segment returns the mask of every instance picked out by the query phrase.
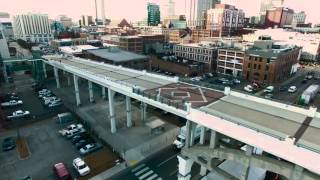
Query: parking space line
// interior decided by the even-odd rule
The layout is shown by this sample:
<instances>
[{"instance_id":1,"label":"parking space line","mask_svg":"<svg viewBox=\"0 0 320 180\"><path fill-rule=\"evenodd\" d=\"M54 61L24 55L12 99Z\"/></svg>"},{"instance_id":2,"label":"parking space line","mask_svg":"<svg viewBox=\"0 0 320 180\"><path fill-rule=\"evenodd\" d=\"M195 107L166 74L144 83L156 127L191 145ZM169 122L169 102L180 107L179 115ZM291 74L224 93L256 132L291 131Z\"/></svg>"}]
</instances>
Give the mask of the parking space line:
<instances>
[{"instance_id":1,"label":"parking space line","mask_svg":"<svg viewBox=\"0 0 320 180\"><path fill-rule=\"evenodd\" d=\"M148 170L149 170L149 167L146 167L136 173L134 174L137 176L138 176Z\"/></svg>"},{"instance_id":2,"label":"parking space line","mask_svg":"<svg viewBox=\"0 0 320 180\"><path fill-rule=\"evenodd\" d=\"M145 164L142 164L138 166L133 169L132 168L132 172L134 172L141 168L145 166Z\"/></svg>"},{"instance_id":3,"label":"parking space line","mask_svg":"<svg viewBox=\"0 0 320 180\"><path fill-rule=\"evenodd\" d=\"M159 175L155 174L146 179L147 180L152 180L158 177L158 176Z\"/></svg>"},{"instance_id":4,"label":"parking space line","mask_svg":"<svg viewBox=\"0 0 320 180\"><path fill-rule=\"evenodd\" d=\"M151 170L141 176L138 178L141 180L152 174L154 172Z\"/></svg>"}]
</instances>

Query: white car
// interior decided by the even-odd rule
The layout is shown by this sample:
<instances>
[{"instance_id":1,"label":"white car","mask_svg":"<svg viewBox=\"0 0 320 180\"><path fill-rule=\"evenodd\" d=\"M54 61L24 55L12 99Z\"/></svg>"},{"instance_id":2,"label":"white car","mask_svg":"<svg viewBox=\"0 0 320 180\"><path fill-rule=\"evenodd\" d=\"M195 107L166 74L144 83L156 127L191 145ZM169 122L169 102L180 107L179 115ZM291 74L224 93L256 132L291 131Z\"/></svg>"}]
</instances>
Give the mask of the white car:
<instances>
[{"instance_id":1,"label":"white car","mask_svg":"<svg viewBox=\"0 0 320 180\"><path fill-rule=\"evenodd\" d=\"M288 90L288 92L293 93L297 91L297 87L295 86L291 86Z\"/></svg>"},{"instance_id":2,"label":"white car","mask_svg":"<svg viewBox=\"0 0 320 180\"><path fill-rule=\"evenodd\" d=\"M91 144L88 144L82 148L80 149L80 153L82 154L86 154L89 153L93 148L94 150L95 144L94 143L89 143Z\"/></svg>"},{"instance_id":3,"label":"white car","mask_svg":"<svg viewBox=\"0 0 320 180\"><path fill-rule=\"evenodd\" d=\"M90 169L84 161L80 158L77 158L73 160L73 166L79 174L80 176L84 176L90 173Z\"/></svg>"},{"instance_id":4,"label":"white car","mask_svg":"<svg viewBox=\"0 0 320 180\"><path fill-rule=\"evenodd\" d=\"M72 124L63 129L58 132L63 136L64 136L68 134L72 133L78 130L79 129L83 129L83 125L82 124L78 124L74 125L76 124Z\"/></svg>"},{"instance_id":5,"label":"white car","mask_svg":"<svg viewBox=\"0 0 320 180\"><path fill-rule=\"evenodd\" d=\"M267 93L272 93L274 90L274 86L268 86L265 90L264 88L264 92Z\"/></svg>"},{"instance_id":6,"label":"white car","mask_svg":"<svg viewBox=\"0 0 320 180\"><path fill-rule=\"evenodd\" d=\"M19 100L11 100L8 102L1 103L2 108L3 107L7 107L21 105L23 104L23 101Z\"/></svg>"},{"instance_id":7,"label":"white car","mask_svg":"<svg viewBox=\"0 0 320 180\"><path fill-rule=\"evenodd\" d=\"M30 112L28 111L18 110L14 112L13 111L12 115L8 116L8 119L17 118L28 116L30 115Z\"/></svg>"},{"instance_id":8,"label":"white car","mask_svg":"<svg viewBox=\"0 0 320 180\"><path fill-rule=\"evenodd\" d=\"M253 87L250 85L248 85L244 87L244 90L248 92L253 92Z\"/></svg>"}]
</instances>

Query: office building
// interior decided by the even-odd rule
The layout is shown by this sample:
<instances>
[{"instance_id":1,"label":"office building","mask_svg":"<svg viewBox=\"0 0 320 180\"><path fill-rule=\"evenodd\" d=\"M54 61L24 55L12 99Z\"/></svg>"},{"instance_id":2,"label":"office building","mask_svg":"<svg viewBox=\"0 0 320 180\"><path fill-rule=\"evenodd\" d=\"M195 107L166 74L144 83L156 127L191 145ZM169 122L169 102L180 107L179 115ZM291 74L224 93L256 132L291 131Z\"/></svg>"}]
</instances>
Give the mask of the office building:
<instances>
[{"instance_id":1,"label":"office building","mask_svg":"<svg viewBox=\"0 0 320 180\"><path fill-rule=\"evenodd\" d=\"M244 60L243 69L243 78L248 79L246 80L262 83L271 84L275 83L279 83L287 79L292 74L296 71L298 65L298 61L300 54L301 48L294 45L290 45L283 43L277 43L271 40L259 40L254 42L254 46L246 50L246 55Z\"/></svg>"},{"instance_id":2,"label":"office building","mask_svg":"<svg viewBox=\"0 0 320 180\"><path fill-rule=\"evenodd\" d=\"M168 14L166 15L171 16L175 16L175 2L173 0L169 0L168 3Z\"/></svg>"},{"instance_id":3,"label":"office building","mask_svg":"<svg viewBox=\"0 0 320 180\"><path fill-rule=\"evenodd\" d=\"M207 10L211 9L215 7L215 5L220 3L220 0L198 0L197 4L197 8L196 25L197 27L204 28L205 24Z\"/></svg>"},{"instance_id":4,"label":"office building","mask_svg":"<svg viewBox=\"0 0 320 180\"><path fill-rule=\"evenodd\" d=\"M294 13L292 22L292 26L295 27L299 26L301 24L305 24L306 17L306 13L304 11L300 11L302 12Z\"/></svg>"},{"instance_id":5,"label":"office building","mask_svg":"<svg viewBox=\"0 0 320 180\"><path fill-rule=\"evenodd\" d=\"M244 19L245 15L243 11L239 9L238 10L235 6L224 4L217 4L214 9L208 9L207 14L206 29L209 30L217 32L214 34L219 34L219 36L232 36L238 33L238 31L243 29L244 23Z\"/></svg>"},{"instance_id":6,"label":"office building","mask_svg":"<svg viewBox=\"0 0 320 180\"><path fill-rule=\"evenodd\" d=\"M49 22L48 15L44 14L36 14L28 13L30 14L25 14L17 15L13 17L13 21L14 35L16 39L22 39L26 41L37 43L48 42L53 39L53 34L51 30Z\"/></svg>"},{"instance_id":7,"label":"office building","mask_svg":"<svg viewBox=\"0 0 320 180\"><path fill-rule=\"evenodd\" d=\"M148 26L158 26L156 25L160 24L160 9L159 5L158 5L154 3L148 3L147 6L148 16L147 23L148 21Z\"/></svg>"},{"instance_id":8,"label":"office building","mask_svg":"<svg viewBox=\"0 0 320 180\"><path fill-rule=\"evenodd\" d=\"M143 52L143 40L141 37L137 36L127 36L109 35L105 35L107 36L102 36L101 39L103 42L104 43L116 45L118 45L120 49L128 51L133 52L140 54Z\"/></svg>"},{"instance_id":9,"label":"office building","mask_svg":"<svg viewBox=\"0 0 320 180\"><path fill-rule=\"evenodd\" d=\"M235 44L233 43L232 45L228 45L219 49L218 51L217 66L217 72L226 75L231 75L235 77L242 77L243 66L245 55L245 50L246 46L240 43Z\"/></svg>"},{"instance_id":10,"label":"office building","mask_svg":"<svg viewBox=\"0 0 320 180\"><path fill-rule=\"evenodd\" d=\"M215 71L216 67L216 63L218 48L217 49L218 45L213 42L204 42L200 43L182 44L180 44L174 45L173 50L175 56L179 58L182 58L186 60L196 62L200 64L198 65L202 65L205 67L203 68L204 72L203 73Z\"/></svg>"},{"instance_id":11,"label":"office building","mask_svg":"<svg viewBox=\"0 0 320 180\"><path fill-rule=\"evenodd\" d=\"M282 7L284 2L284 0L261 0L260 9L260 23L263 24L265 23L265 21L267 10L271 9L275 7Z\"/></svg>"},{"instance_id":12,"label":"office building","mask_svg":"<svg viewBox=\"0 0 320 180\"><path fill-rule=\"evenodd\" d=\"M72 22L72 18L70 18L65 15L61 15L58 17L58 21L60 21L63 25L65 29L68 28L70 28L71 27L73 23Z\"/></svg>"},{"instance_id":13,"label":"office building","mask_svg":"<svg viewBox=\"0 0 320 180\"><path fill-rule=\"evenodd\" d=\"M3 59L10 58L10 55L7 43L6 37L5 37L3 29L5 28L3 26L0 21L0 60L1 58Z\"/></svg>"},{"instance_id":14,"label":"office building","mask_svg":"<svg viewBox=\"0 0 320 180\"><path fill-rule=\"evenodd\" d=\"M81 27L82 26L87 26L94 25L93 17L91 16L86 15L82 15L79 23Z\"/></svg>"},{"instance_id":15,"label":"office building","mask_svg":"<svg viewBox=\"0 0 320 180\"><path fill-rule=\"evenodd\" d=\"M264 26L267 28L272 27L270 28L279 27L291 26L294 14L294 12L292 9L281 7L276 7L278 8L274 8L267 10L265 22Z\"/></svg>"},{"instance_id":16,"label":"office building","mask_svg":"<svg viewBox=\"0 0 320 180\"><path fill-rule=\"evenodd\" d=\"M0 22L2 26L2 32L7 41L12 40L14 38L14 34L13 29L12 22L10 18L10 15L9 14L4 12L0 12Z\"/></svg>"}]
</instances>

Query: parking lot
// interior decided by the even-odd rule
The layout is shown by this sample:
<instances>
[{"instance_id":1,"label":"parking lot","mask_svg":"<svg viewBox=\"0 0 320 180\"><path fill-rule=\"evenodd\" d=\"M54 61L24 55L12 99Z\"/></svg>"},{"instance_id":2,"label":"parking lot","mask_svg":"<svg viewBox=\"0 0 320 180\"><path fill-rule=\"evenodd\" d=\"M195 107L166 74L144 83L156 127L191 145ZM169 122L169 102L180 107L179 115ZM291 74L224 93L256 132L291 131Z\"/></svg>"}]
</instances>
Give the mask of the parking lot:
<instances>
[{"instance_id":1,"label":"parking lot","mask_svg":"<svg viewBox=\"0 0 320 180\"><path fill-rule=\"evenodd\" d=\"M65 128L67 124L62 125L56 123L56 118L58 113L69 111L64 106L60 106L55 108L48 108L44 106L41 100L31 87L32 79L26 75L20 74L14 76L14 84L4 87L4 93L10 93L15 92L19 98L23 101L23 105L3 109L6 116L19 109L30 111L31 116L27 118L20 118L13 120L1 122L4 123L4 127L0 133L0 142L2 143L5 138L9 137L13 137L15 142L20 137L27 142L27 148L31 154L25 159L20 159L18 148L18 143L16 148L12 150L0 153L1 171L7 173L0 173L0 179L18 179L25 176L30 176L34 179L56 179L53 170L53 165L59 162L63 162L73 177L79 177L79 175L73 167L72 164L73 159L80 157L80 154L76 147L67 139L58 133L60 129ZM90 174L78 179L87 179L104 171L114 166L119 157L108 148L102 144L102 148L96 151L83 156L82 157L89 167L91 172ZM98 144L102 143L94 135L90 135ZM73 120L79 120L76 116ZM72 121L71 123L76 123L76 121Z\"/></svg>"}]
</instances>

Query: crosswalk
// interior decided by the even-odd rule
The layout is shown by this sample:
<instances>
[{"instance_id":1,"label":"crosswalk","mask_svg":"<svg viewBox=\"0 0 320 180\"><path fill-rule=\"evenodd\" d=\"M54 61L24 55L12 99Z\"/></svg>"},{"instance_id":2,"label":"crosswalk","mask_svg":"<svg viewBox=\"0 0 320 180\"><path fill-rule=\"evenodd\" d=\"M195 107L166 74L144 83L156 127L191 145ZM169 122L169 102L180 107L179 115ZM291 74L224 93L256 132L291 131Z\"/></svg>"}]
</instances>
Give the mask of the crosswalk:
<instances>
[{"instance_id":1,"label":"crosswalk","mask_svg":"<svg viewBox=\"0 0 320 180\"><path fill-rule=\"evenodd\" d=\"M145 164L140 164L140 165L132 169L131 172L140 180L162 180L162 178L158 176L158 174L156 173Z\"/></svg>"}]
</instances>

